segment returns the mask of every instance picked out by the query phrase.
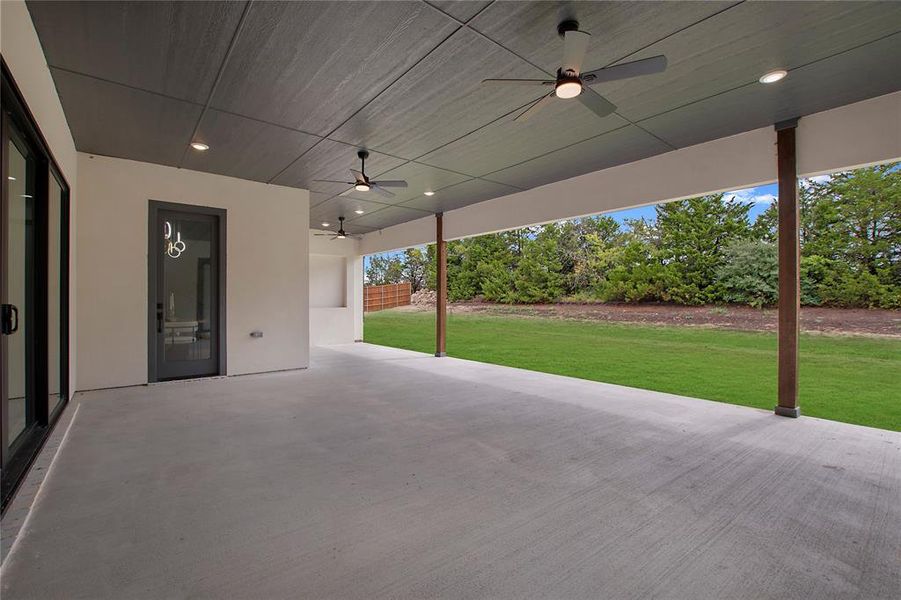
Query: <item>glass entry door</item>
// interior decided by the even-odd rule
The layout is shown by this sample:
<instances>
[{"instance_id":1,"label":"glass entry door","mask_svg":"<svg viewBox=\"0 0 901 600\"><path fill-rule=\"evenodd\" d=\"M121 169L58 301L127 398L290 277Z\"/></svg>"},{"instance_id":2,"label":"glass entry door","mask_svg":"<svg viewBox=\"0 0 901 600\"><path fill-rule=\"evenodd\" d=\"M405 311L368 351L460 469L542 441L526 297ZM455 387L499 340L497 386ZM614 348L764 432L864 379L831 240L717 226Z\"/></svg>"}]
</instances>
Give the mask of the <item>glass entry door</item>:
<instances>
[{"instance_id":1,"label":"glass entry door","mask_svg":"<svg viewBox=\"0 0 901 600\"><path fill-rule=\"evenodd\" d=\"M153 228L150 267L152 317L150 324L150 338L153 342L149 381L158 381L224 374L220 351L223 333L221 325L222 305L220 262L222 211L190 206L177 210L168 204L153 203L151 210Z\"/></svg>"}]
</instances>

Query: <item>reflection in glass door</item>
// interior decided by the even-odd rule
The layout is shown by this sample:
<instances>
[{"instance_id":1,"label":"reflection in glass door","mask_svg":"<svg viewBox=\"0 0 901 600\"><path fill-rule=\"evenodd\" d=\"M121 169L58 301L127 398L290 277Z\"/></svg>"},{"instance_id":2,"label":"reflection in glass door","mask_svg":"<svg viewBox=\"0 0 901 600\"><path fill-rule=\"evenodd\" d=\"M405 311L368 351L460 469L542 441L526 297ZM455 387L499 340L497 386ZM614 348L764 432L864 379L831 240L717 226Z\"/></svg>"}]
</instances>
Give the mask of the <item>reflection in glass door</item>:
<instances>
[{"instance_id":1,"label":"reflection in glass door","mask_svg":"<svg viewBox=\"0 0 901 600\"><path fill-rule=\"evenodd\" d=\"M68 244L68 236L67 227L68 193L60 177L51 170L48 179L48 192L46 205L47 237L47 266L46 289L48 310L46 328L47 350L47 402L46 413L50 419L65 402L68 376L68 366L65 359L68 342L67 323L64 322L64 307L67 302L68 270L67 258L65 250Z\"/></svg>"},{"instance_id":2,"label":"reflection in glass door","mask_svg":"<svg viewBox=\"0 0 901 600\"><path fill-rule=\"evenodd\" d=\"M187 206L185 211L162 207L162 203L154 203L150 211L155 214L154 240L150 265L151 293L150 304L153 308L153 319L151 323L155 360L151 360L150 381L217 375L221 372L220 349L221 336L220 317L220 220L225 218L218 210Z\"/></svg>"},{"instance_id":3,"label":"reflection in glass door","mask_svg":"<svg viewBox=\"0 0 901 600\"><path fill-rule=\"evenodd\" d=\"M4 206L3 238L6 245L2 305L2 323L5 370L3 379L5 388L5 450L14 448L26 430L35 423L34 387L32 378L34 366L35 250L35 188L36 163L35 158L16 131L10 127L5 151L7 163L6 178L7 191Z\"/></svg>"}]
</instances>

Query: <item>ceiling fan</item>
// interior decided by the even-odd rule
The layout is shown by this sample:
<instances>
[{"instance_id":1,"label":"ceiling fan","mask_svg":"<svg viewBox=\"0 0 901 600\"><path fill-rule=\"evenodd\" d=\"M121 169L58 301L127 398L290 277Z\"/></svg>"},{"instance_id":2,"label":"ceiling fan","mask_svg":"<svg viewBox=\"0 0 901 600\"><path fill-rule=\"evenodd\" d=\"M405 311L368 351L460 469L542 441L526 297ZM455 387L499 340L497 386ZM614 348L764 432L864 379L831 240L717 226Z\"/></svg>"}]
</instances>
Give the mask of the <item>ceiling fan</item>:
<instances>
[{"instance_id":1,"label":"ceiling fan","mask_svg":"<svg viewBox=\"0 0 901 600\"><path fill-rule=\"evenodd\" d=\"M409 185L403 180L392 180L372 181L365 173L365 161L369 155L368 151L364 150L360 150L357 154L361 161L361 170L359 171L352 169L349 170L354 178L353 182L329 180L312 180L316 182L337 183L348 185L352 185L356 191L364 192L370 190L385 196L391 197L395 195L386 189L390 187L397 188L405 188Z\"/></svg>"},{"instance_id":2,"label":"ceiling fan","mask_svg":"<svg viewBox=\"0 0 901 600\"><path fill-rule=\"evenodd\" d=\"M362 236L354 234L348 234L344 231L343 226L344 221L345 217L341 216L338 218L339 222L339 227L337 232L329 233L315 233L314 236L324 236L328 237L333 240L336 239L345 239L347 238L360 239Z\"/></svg>"},{"instance_id":3,"label":"ceiling fan","mask_svg":"<svg viewBox=\"0 0 901 600\"><path fill-rule=\"evenodd\" d=\"M580 102L600 117L605 117L615 112L616 106L587 86L596 84L663 72L667 65L666 57L661 55L582 73L582 65L588 46L590 34L579 30L578 20L564 20L558 27L558 33L564 40L564 52L563 61L555 80L513 79L485 79L482 83L488 85L533 86L553 86L553 90L532 103L528 108L516 117L515 121L525 121L531 118L555 97L562 99L578 98Z\"/></svg>"}]
</instances>

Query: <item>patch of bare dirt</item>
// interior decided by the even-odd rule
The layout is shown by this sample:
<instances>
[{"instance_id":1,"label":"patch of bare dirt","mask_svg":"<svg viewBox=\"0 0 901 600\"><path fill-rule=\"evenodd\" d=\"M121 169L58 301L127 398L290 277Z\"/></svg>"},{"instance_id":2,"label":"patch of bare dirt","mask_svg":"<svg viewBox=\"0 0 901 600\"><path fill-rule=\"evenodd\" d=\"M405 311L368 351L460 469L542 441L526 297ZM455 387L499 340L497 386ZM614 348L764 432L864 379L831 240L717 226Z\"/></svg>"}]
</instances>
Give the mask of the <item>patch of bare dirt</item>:
<instances>
[{"instance_id":1,"label":"patch of bare dirt","mask_svg":"<svg viewBox=\"0 0 901 600\"><path fill-rule=\"evenodd\" d=\"M485 302L461 302L449 304L449 312L460 314L484 314L525 316L579 320L670 325L697 326L750 331L775 331L777 327L777 312L775 308L759 309L742 306L687 306L663 304L612 304L592 303L588 304L564 303L525 305L508 305ZM876 309L850 309L811 307L801 307L801 330L808 332L901 337L901 311ZM434 308L434 302L423 301L405 310L429 310Z\"/></svg>"}]
</instances>

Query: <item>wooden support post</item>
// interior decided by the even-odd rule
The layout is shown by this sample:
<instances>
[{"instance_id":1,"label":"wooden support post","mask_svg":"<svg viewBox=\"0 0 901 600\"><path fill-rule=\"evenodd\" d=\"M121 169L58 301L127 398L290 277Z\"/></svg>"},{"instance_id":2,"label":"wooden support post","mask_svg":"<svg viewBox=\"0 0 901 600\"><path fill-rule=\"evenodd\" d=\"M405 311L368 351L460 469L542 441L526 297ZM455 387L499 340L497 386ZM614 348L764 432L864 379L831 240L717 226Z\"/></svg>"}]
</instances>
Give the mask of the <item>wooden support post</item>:
<instances>
[{"instance_id":1,"label":"wooden support post","mask_svg":"<svg viewBox=\"0 0 901 600\"><path fill-rule=\"evenodd\" d=\"M796 159L796 135L797 119L776 124L777 140L778 189L778 402L775 411L777 415L795 417L801 415L798 403L798 355L800 292L800 246L799 223L798 186Z\"/></svg>"},{"instance_id":2,"label":"wooden support post","mask_svg":"<svg viewBox=\"0 0 901 600\"><path fill-rule=\"evenodd\" d=\"M443 234L443 213L436 213L436 256L437 260L436 281L437 298L436 303L436 348L435 357L441 357L446 356L446 324L447 314L446 310L447 294L447 249Z\"/></svg>"}]
</instances>

